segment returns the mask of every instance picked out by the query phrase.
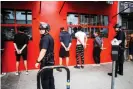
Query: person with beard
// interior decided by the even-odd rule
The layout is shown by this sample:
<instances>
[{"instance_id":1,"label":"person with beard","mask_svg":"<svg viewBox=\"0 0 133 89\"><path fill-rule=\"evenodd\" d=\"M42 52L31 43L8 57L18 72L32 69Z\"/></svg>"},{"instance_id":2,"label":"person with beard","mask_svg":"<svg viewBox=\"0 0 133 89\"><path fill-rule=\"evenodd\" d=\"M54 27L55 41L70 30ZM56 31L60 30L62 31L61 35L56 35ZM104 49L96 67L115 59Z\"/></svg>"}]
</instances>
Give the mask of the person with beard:
<instances>
[{"instance_id":1,"label":"person with beard","mask_svg":"<svg viewBox=\"0 0 133 89\"><path fill-rule=\"evenodd\" d=\"M124 54L125 40L125 34L123 30L121 29L121 25L120 27L117 23L114 27L114 28L116 32L116 36L113 38L115 38L120 41L122 42L119 44L118 56L118 60L116 60L115 71L115 77L117 77L117 74L123 75L123 68L124 58ZM108 73L109 76L112 76L112 73Z\"/></svg>"}]
</instances>

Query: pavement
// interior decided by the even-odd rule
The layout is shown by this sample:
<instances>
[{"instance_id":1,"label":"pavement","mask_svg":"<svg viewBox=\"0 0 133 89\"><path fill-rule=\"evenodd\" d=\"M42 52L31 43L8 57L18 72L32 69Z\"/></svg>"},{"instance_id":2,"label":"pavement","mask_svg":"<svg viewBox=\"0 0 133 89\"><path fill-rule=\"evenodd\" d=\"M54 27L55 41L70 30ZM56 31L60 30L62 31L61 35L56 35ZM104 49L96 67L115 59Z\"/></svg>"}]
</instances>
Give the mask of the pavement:
<instances>
[{"instance_id":1,"label":"pavement","mask_svg":"<svg viewBox=\"0 0 133 89\"><path fill-rule=\"evenodd\" d=\"M87 65L86 64L84 69L76 69L71 66L69 67L70 71L70 89L111 89L111 77L107 75L107 73L112 71L112 63L107 63L105 64L101 64L100 66L96 66L92 64ZM26 76L25 71L21 71L21 74L18 76L16 76L14 72L8 73L5 76L1 77L1 89L37 89L36 82L36 77L38 70L29 70L29 74L27 75ZM124 65L124 74L123 76L119 75L117 76L119 77L115 78L115 89L133 89L133 62L129 61L131 62L125 62ZM66 89L66 71L64 70L61 72L57 72L59 71L54 70L55 84L55 89Z\"/></svg>"}]
</instances>

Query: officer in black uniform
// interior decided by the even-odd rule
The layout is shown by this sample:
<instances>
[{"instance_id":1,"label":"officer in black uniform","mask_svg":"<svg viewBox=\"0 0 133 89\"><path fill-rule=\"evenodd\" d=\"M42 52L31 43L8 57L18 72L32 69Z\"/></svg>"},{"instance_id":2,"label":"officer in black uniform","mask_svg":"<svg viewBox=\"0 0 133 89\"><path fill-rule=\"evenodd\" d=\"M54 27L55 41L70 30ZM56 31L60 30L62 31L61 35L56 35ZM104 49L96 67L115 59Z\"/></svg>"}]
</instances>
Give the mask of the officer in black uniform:
<instances>
[{"instance_id":1,"label":"officer in black uniform","mask_svg":"<svg viewBox=\"0 0 133 89\"><path fill-rule=\"evenodd\" d=\"M42 22L40 22L40 26L39 30L40 28L40 33L42 36L40 42L40 53L35 65L36 68L38 68L40 62L40 69L42 69L42 67L47 66L53 66L54 64L54 41L50 34L49 35L50 28L49 24ZM44 89L55 89L54 80L53 73L53 69L45 69L41 75L41 79L42 87Z\"/></svg>"},{"instance_id":2,"label":"officer in black uniform","mask_svg":"<svg viewBox=\"0 0 133 89\"><path fill-rule=\"evenodd\" d=\"M123 75L123 70L124 56L124 49L125 45L124 47L125 43L125 34L123 30L122 32L121 25L120 27L117 23L114 27L114 28L116 32L116 36L113 38L117 38L116 39L121 41L121 43L119 45L118 56L118 60L116 62L115 75L115 77L117 77L117 73L121 75ZM112 76L112 73L108 73L109 76Z\"/></svg>"}]
</instances>

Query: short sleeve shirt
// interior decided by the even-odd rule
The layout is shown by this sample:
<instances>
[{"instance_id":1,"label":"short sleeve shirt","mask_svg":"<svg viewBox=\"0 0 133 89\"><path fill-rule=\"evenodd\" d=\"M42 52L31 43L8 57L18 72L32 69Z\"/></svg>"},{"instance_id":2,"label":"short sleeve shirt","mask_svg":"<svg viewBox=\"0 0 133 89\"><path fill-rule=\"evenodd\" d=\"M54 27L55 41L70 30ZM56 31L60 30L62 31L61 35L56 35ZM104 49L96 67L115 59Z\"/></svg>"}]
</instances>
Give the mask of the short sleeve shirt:
<instances>
[{"instance_id":1,"label":"short sleeve shirt","mask_svg":"<svg viewBox=\"0 0 133 89\"><path fill-rule=\"evenodd\" d=\"M87 36L86 35L84 32L80 31L78 31L77 33L76 31L75 37L80 39L80 40L84 45L84 40L86 39L83 39ZM77 39L77 45L81 44Z\"/></svg>"},{"instance_id":2,"label":"short sleeve shirt","mask_svg":"<svg viewBox=\"0 0 133 89\"><path fill-rule=\"evenodd\" d=\"M66 31L62 31L60 34L60 42L63 42L66 47L70 46L69 45L70 42L71 44L72 39L70 34Z\"/></svg>"},{"instance_id":3,"label":"short sleeve shirt","mask_svg":"<svg viewBox=\"0 0 133 89\"><path fill-rule=\"evenodd\" d=\"M17 33L19 34L15 34L14 39L14 44L15 42L18 48L19 49L20 49L26 44L28 44L28 41L29 39L27 35L23 33ZM27 45L26 48L24 50L28 49L27 48Z\"/></svg>"},{"instance_id":4,"label":"short sleeve shirt","mask_svg":"<svg viewBox=\"0 0 133 89\"><path fill-rule=\"evenodd\" d=\"M42 35L40 42L40 51L42 49L46 49L47 51L46 50L46 55L45 56L50 53L54 53L54 41L52 37L48 34L46 35Z\"/></svg>"}]
</instances>

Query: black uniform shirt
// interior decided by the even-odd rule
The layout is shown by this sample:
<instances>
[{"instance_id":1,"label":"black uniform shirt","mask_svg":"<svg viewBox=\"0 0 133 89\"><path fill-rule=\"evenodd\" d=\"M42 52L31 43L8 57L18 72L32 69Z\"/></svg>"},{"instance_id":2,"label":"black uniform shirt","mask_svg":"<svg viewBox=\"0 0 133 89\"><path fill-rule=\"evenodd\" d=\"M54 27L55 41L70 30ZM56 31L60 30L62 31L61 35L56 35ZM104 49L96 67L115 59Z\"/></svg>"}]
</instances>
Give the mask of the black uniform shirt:
<instances>
[{"instance_id":1,"label":"black uniform shirt","mask_svg":"<svg viewBox=\"0 0 133 89\"><path fill-rule=\"evenodd\" d=\"M46 35L42 35L40 42L40 51L42 49L46 49L47 50L45 56L46 56L50 53L54 53L54 41L52 37L50 36L52 35L47 34Z\"/></svg>"}]
</instances>

